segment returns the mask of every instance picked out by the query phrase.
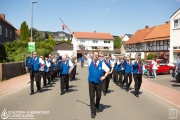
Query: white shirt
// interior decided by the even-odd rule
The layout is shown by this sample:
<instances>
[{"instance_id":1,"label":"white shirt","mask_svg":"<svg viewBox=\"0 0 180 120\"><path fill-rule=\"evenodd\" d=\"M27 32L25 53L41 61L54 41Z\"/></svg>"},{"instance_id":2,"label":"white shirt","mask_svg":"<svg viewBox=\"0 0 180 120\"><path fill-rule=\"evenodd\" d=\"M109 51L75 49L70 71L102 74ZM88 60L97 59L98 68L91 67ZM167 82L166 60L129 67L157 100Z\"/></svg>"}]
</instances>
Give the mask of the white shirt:
<instances>
[{"instance_id":1,"label":"white shirt","mask_svg":"<svg viewBox=\"0 0 180 120\"><path fill-rule=\"evenodd\" d=\"M71 61L72 60L66 59L69 60L69 65L70 67L74 65L73 64ZM64 62L63 61L63 63L64 63ZM66 65L66 62L65 63Z\"/></svg>"},{"instance_id":2,"label":"white shirt","mask_svg":"<svg viewBox=\"0 0 180 120\"><path fill-rule=\"evenodd\" d=\"M110 70L107 65L103 62L102 63L102 69L106 72L108 72ZM90 65L92 61L93 60L89 58L86 60L85 61L88 65L89 67ZM97 64L98 67L99 61L98 59L96 64Z\"/></svg>"},{"instance_id":3,"label":"white shirt","mask_svg":"<svg viewBox=\"0 0 180 120\"><path fill-rule=\"evenodd\" d=\"M152 62L152 66L153 64L152 69L158 70L156 69L158 69L157 64L157 62L153 61Z\"/></svg>"},{"instance_id":4,"label":"white shirt","mask_svg":"<svg viewBox=\"0 0 180 120\"><path fill-rule=\"evenodd\" d=\"M39 62L42 66L43 65L45 64L44 59L43 61L40 57ZM44 71L44 66L42 67L41 65L40 71Z\"/></svg>"},{"instance_id":5,"label":"white shirt","mask_svg":"<svg viewBox=\"0 0 180 120\"><path fill-rule=\"evenodd\" d=\"M49 67L51 66L51 63L47 61L46 62L46 66Z\"/></svg>"}]
</instances>

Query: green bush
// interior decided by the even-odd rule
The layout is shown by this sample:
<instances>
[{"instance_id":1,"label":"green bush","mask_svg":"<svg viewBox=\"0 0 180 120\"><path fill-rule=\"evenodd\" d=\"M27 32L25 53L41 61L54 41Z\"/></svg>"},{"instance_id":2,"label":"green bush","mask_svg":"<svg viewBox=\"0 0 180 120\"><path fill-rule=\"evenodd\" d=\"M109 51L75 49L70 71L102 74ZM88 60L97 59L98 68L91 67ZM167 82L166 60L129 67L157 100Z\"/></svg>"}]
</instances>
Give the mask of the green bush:
<instances>
[{"instance_id":1,"label":"green bush","mask_svg":"<svg viewBox=\"0 0 180 120\"><path fill-rule=\"evenodd\" d=\"M151 53L149 54L148 54L146 58L147 60L151 60L151 59L155 58L155 55Z\"/></svg>"}]
</instances>

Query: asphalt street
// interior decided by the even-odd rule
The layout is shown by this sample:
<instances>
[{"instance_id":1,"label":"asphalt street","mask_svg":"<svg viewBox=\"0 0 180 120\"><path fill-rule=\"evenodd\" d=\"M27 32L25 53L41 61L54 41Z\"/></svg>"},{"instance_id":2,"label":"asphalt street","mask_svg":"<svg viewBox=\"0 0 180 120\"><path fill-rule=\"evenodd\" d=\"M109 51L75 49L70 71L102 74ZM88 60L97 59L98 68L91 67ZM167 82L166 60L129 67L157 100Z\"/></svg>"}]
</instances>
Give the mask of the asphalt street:
<instances>
[{"instance_id":1,"label":"asphalt street","mask_svg":"<svg viewBox=\"0 0 180 120\"><path fill-rule=\"evenodd\" d=\"M87 80L88 72L87 67L83 68L79 66L77 68L77 75L75 81L70 82L70 92L60 96L60 81L58 80L47 87L43 88L43 92L34 94L35 95L29 95L30 91L30 84L28 84L4 95L0 96L0 114L4 109L7 111L25 111L25 112L29 111L33 112L34 111L46 111L45 115L41 113L37 114L33 114L32 118L38 120L87 120L91 119L90 109L89 104L90 104L89 99L88 84ZM105 96L102 95L100 107L100 113L97 113L95 120L169 120L169 110L172 109L177 111L177 120L180 119L180 110L177 108L158 98L145 91L141 90L141 94L139 98L135 97L133 94L133 89L128 92L122 90L111 81L110 82L110 86L108 94ZM131 87L135 86L132 83Z\"/></svg>"}]
</instances>

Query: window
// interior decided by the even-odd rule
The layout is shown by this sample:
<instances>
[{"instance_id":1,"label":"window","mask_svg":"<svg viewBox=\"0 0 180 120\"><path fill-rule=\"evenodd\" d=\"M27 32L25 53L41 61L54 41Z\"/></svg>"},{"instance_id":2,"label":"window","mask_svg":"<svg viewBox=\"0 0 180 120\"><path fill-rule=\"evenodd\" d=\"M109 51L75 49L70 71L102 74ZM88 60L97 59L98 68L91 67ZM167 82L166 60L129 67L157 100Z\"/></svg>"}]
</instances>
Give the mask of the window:
<instances>
[{"instance_id":1,"label":"window","mask_svg":"<svg viewBox=\"0 0 180 120\"><path fill-rule=\"evenodd\" d=\"M110 41L104 41L104 43L110 43Z\"/></svg>"},{"instance_id":2,"label":"window","mask_svg":"<svg viewBox=\"0 0 180 120\"><path fill-rule=\"evenodd\" d=\"M10 31L10 37L12 40L12 31Z\"/></svg>"},{"instance_id":3,"label":"window","mask_svg":"<svg viewBox=\"0 0 180 120\"><path fill-rule=\"evenodd\" d=\"M93 46L92 45L92 49L97 49L97 47Z\"/></svg>"},{"instance_id":4,"label":"window","mask_svg":"<svg viewBox=\"0 0 180 120\"><path fill-rule=\"evenodd\" d=\"M93 43L98 43L98 41L97 40L93 40Z\"/></svg>"},{"instance_id":5,"label":"window","mask_svg":"<svg viewBox=\"0 0 180 120\"><path fill-rule=\"evenodd\" d=\"M173 47L173 49L179 49L177 47Z\"/></svg>"},{"instance_id":6,"label":"window","mask_svg":"<svg viewBox=\"0 0 180 120\"><path fill-rule=\"evenodd\" d=\"M59 33L59 36L65 36L65 34Z\"/></svg>"},{"instance_id":7,"label":"window","mask_svg":"<svg viewBox=\"0 0 180 120\"><path fill-rule=\"evenodd\" d=\"M174 28L178 28L179 27L178 24L178 20L174 20Z\"/></svg>"},{"instance_id":8,"label":"window","mask_svg":"<svg viewBox=\"0 0 180 120\"><path fill-rule=\"evenodd\" d=\"M104 47L104 49L109 49L109 47Z\"/></svg>"},{"instance_id":9,"label":"window","mask_svg":"<svg viewBox=\"0 0 180 120\"><path fill-rule=\"evenodd\" d=\"M9 30L5 29L5 36L8 37L8 31Z\"/></svg>"},{"instance_id":10,"label":"window","mask_svg":"<svg viewBox=\"0 0 180 120\"><path fill-rule=\"evenodd\" d=\"M160 41L160 46L163 46L163 41Z\"/></svg>"},{"instance_id":11,"label":"window","mask_svg":"<svg viewBox=\"0 0 180 120\"><path fill-rule=\"evenodd\" d=\"M80 40L81 42L85 42L85 40Z\"/></svg>"},{"instance_id":12,"label":"window","mask_svg":"<svg viewBox=\"0 0 180 120\"><path fill-rule=\"evenodd\" d=\"M0 35L2 35L2 26L0 24Z\"/></svg>"}]
</instances>

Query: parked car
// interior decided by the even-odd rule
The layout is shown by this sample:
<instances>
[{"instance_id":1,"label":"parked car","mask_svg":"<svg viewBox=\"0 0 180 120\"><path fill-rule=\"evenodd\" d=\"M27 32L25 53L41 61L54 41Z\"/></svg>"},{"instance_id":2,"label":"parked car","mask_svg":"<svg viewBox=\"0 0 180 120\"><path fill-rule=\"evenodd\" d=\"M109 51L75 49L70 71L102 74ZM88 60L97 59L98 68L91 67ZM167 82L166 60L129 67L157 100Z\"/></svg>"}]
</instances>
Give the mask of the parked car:
<instances>
[{"instance_id":1,"label":"parked car","mask_svg":"<svg viewBox=\"0 0 180 120\"><path fill-rule=\"evenodd\" d=\"M161 59L158 59L156 60L159 66L157 70L156 71L157 74L166 73L172 74L173 72L174 64L168 63L165 61ZM153 75L152 70L152 65L153 67L152 62L152 60L147 60L145 61L144 62L144 66L147 71L148 71L147 74L148 77Z\"/></svg>"}]
</instances>

